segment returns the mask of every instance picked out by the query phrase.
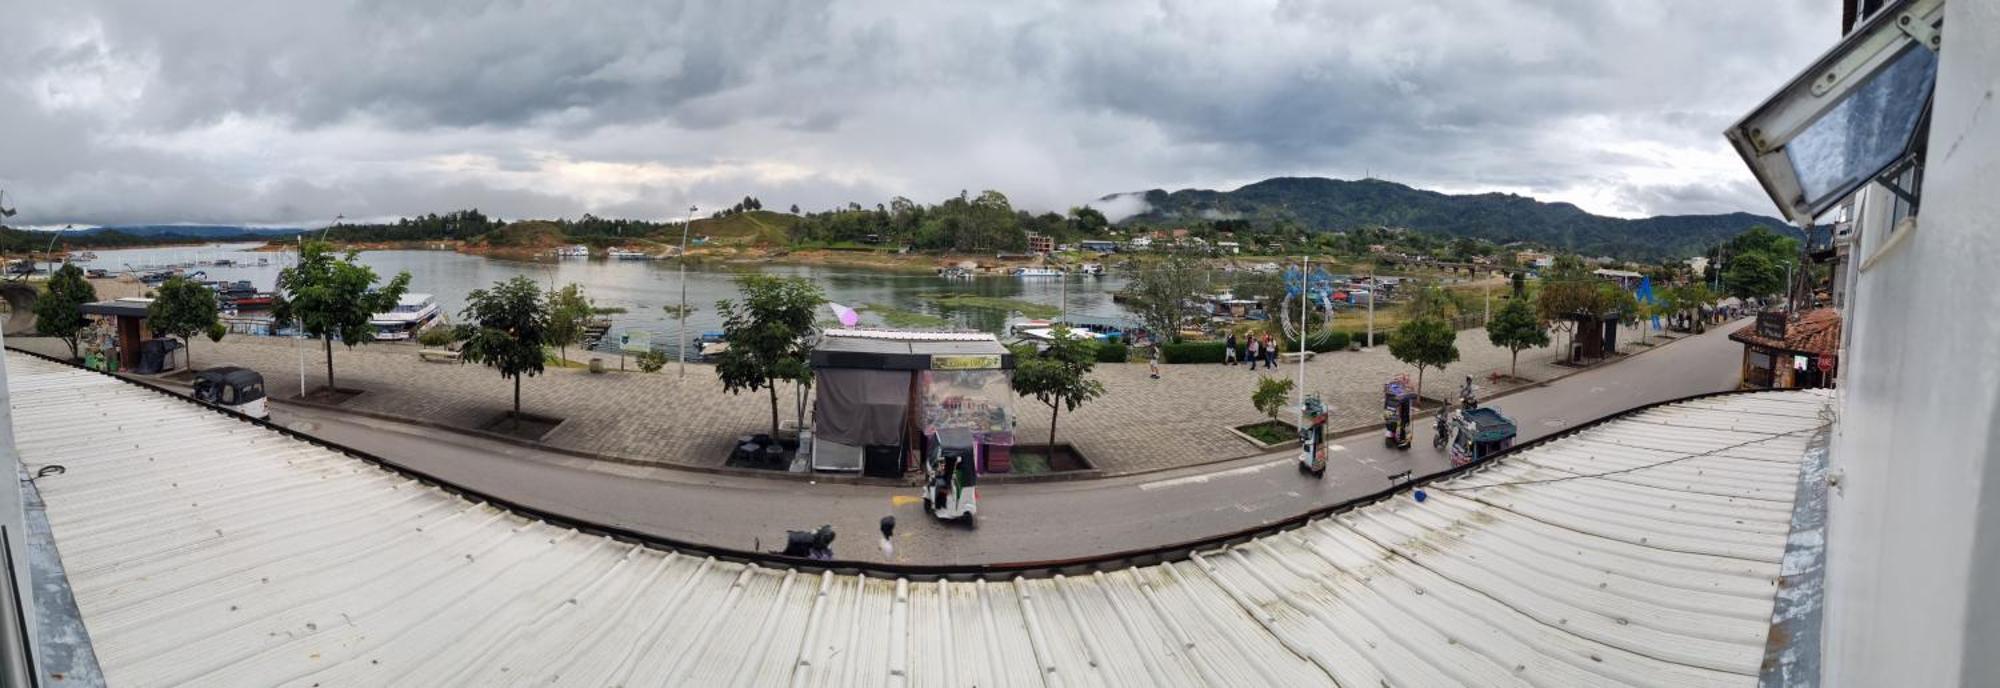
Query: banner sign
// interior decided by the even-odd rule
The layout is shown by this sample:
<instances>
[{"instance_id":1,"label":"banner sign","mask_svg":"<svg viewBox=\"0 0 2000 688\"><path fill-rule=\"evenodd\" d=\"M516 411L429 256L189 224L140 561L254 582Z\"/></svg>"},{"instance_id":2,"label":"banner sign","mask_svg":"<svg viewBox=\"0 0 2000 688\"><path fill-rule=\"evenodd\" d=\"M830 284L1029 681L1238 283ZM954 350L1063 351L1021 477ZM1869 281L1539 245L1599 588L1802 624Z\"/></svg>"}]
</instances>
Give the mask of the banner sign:
<instances>
[{"instance_id":1,"label":"banner sign","mask_svg":"<svg viewBox=\"0 0 2000 688\"><path fill-rule=\"evenodd\" d=\"M998 355L932 355L931 360L931 370L971 370L1000 369L1002 364L1002 357Z\"/></svg>"}]
</instances>

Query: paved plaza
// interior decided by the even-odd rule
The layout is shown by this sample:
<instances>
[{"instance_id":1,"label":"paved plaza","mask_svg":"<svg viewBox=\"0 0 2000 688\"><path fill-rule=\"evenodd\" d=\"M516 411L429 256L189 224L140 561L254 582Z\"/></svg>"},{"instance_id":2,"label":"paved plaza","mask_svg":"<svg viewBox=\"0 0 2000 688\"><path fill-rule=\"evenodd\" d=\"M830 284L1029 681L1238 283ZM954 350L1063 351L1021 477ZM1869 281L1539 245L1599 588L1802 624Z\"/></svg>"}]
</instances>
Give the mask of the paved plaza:
<instances>
[{"instance_id":1,"label":"paved plaza","mask_svg":"<svg viewBox=\"0 0 2000 688\"><path fill-rule=\"evenodd\" d=\"M612 356L610 373L593 375L582 369L552 369L522 384L523 411L566 419L542 441L554 447L656 463L706 467L721 467L737 436L768 430L768 400L764 394L727 395L708 365L689 364L683 381L671 365L659 373L618 372ZM1258 449L1226 429L1263 419L1248 400L1260 375L1297 376L1296 364L1253 372L1242 366L1191 364L1163 366L1162 380L1149 379L1145 362L1098 365L1097 375L1107 394L1060 419L1057 442L1071 444L1108 475L1187 466L1259 453ZM365 391L341 407L462 428L476 428L509 410L512 384L483 366L421 361L414 343L374 343L350 350L336 345L334 357L339 387ZM1366 425L1378 417L1381 383L1398 372L1416 373L1379 346L1372 351L1324 353L1306 365L1306 389L1329 401L1334 429ZM262 371L273 396L293 396L299 391L298 352L291 340L238 336L216 343L198 340L192 350L194 366L239 365ZM1435 398L1449 397L1465 375L1473 375L1484 397L1503 390L1488 387L1487 374L1507 371L1508 352L1490 345L1482 329L1459 332L1460 363L1425 374L1425 395ZM1048 433L1048 408L1030 398L1016 399L1020 442L1041 444ZM1572 370L1553 364L1554 348L1522 352L1520 376L1545 381ZM39 337L9 337L7 345L47 354L67 354L58 339ZM324 358L318 347L304 350L308 387L324 385ZM793 417L793 390L780 387L780 418ZM1620 341L1634 341L1637 332L1627 332Z\"/></svg>"}]
</instances>

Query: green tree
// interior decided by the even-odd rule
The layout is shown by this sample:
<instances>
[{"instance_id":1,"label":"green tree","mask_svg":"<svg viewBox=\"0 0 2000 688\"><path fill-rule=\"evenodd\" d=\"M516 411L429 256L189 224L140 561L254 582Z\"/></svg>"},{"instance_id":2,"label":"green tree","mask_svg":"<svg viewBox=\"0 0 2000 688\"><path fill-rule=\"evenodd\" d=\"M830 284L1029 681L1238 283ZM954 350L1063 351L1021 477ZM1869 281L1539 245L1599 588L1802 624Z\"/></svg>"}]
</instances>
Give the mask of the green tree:
<instances>
[{"instance_id":1,"label":"green tree","mask_svg":"<svg viewBox=\"0 0 2000 688\"><path fill-rule=\"evenodd\" d=\"M1404 310L1407 319L1433 318L1448 321L1458 312L1457 305L1450 296L1442 287L1435 285L1423 285L1416 290Z\"/></svg>"},{"instance_id":2,"label":"green tree","mask_svg":"<svg viewBox=\"0 0 2000 688\"><path fill-rule=\"evenodd\" d=\"M1525 272L1519 271L1514 271L1510 277L1510 282L1512 297L1516 299L1520 299L1526 296L1526 277Z\"/></svg>"},{"instance_id":3,"label":"green tree","mask_svg":"<svg viewBox=\"0 0 2000 688\"><path fill-rule=\"evenodd\" d=\"M1494 317L1487 329L1489 340L1493 345L1507 348L1510 352L1510 376L1517 376L1518 354L1521 350L1532 347L1546 347L1550 342L1548 332L1525 299L1509 300Z\"/></svg>"},{"instance_id":4,"label":"green tree","mask_svg":"<svg viewBox=\"0 0 2000 688\"><path fill-rule=\"evenodd\" d=\"M1748 253L1731 257L1728 267L1724 268L1722 279L1726 292L1735 297L1745 299L1769 296L1784 289L1785 267L1762 253Z\"/></svg>"},{"instance_id":5,"label":"green tree","mask_svg":"<svg viewBox=\"0 0 2000 688\"><path fill-rule=\"evenodd\" d=\"M1289 406L1291 396L1296 382L1291 378L1263 376L1259 381L1251 400L1255 408L1266 415L1273 422L1277 421L1279 414Z\"/></svg>"},{"instance_id":6,"label":"green tree","mask_svg":"<svg viewBox=\"0 0 2000 688\"><path fill-rule=\"evenodd\" d=\"M512 418L518 423L521 408L520 393L522 376L536 376L544 370L548 328L548 310L543 294L532 279L526 276L517 276L487 289L473 290L467 297L467 304L460 317L475 328L461 350L461 363L479 363L498 371L504 379L510 379L514 382Z\"/></svg>"},{"instance_id":7,"label":"green tree","mask_svg":"<svg viewBox=\"0 0 2000 688\"><path fill-rule=\"evenodd\" d=\"M374 314L392 310L407 289L411 277L407 271L400 273L379 289L374 288L378 279L373 269L357 262L358 251L347 251L344 255L336 254L329 243L309 241L302 245L298 264L281 270L277 280L277 292L273 300L273 316L276 321L294 323L309 336L323 340L328 389L335 388L332 344L337 339L351 349L356 345L373 341L374 328L369 321Z\"/></svg>"},{"instance_id":8,"label":"green tree","mask_svg":"<svg viewBox=\"0 0 2000 688\"><path fill-rule=\"evenodd\" d=\"M93 285L86 279L83 270L74 263L66 263L52 274L47 284L47 293L40 296L33 309L36 319L36 331L41 334L59 338L70 348L72 360L79 357L79 345L82 331L90 326L90 320L84 316L81 310L82 305L96 301L97 295Z\"/></svg>"},{"instance_id":9,"label":"green tree","mask_svg":"<svg viewBox=\"0 0 2000 688\"><path fill-rule=\"evenodd\" d=\"M158 288L153 302L148 306L147 325L152 332L178 338L188 350L189 369L193 369L191 341L195 335L205 335L214 327L220 325L218 304L214 292L205 285L176 275L169 279Z\"/></svg>"},{"instance_id":10,"label":"green tree","mask_svg":"<svg viewBox=\"0 0 2000 688\"><path fill-rule=\"evenodd\" d=\"M772 437L778 434L778 406L776 387L777 381L788 380L802 386L811 383L809 336L814 327L816 313L825 300L819 288L804 278L783 278L752 273L739 276L737 282L743 301L721 300L715 306L723 318L724 339L729 346L718 358L715 368L725 390L733 394L764 389L769 393Z\"/></svg>"},{"instance_id":11,"label":"green tree","mask_svg":"<svg viewBox=\"0 0 2000 688\"><path fill-rule=\"evenodd\" d=\"M1442 368L1460 358L1455 344L1456 334L1448 322L1433 317L1407 320L1393 331L1389 339L1390 354L1398 360L1416 367L1418 371L1417 391L1420 396L1425 368Z\"/></svg>"},{"instance_id":12,"label":"green tree","mask_svg":"<svg viewBox=\"0 0 2000 688\"><path fill-rule=\"evenodd\" d=\"M1057 422L1062 409L1073 411L1085 402L1103 396L1103 384L1089 377L1096 361L1096 342L1088 337L1074 334L1065 326L1057 324L1047 347L1038 353L1028 346L1020 346L1015 349L1016 366L1011 383L1012 388L1019 396L1032 396L1052 409L1048 447L1052 457L1055 445Z\"/></svg>"},{"instance_id":13,"label":"green tree","mask_svg":"<svg viewBox=\"0 0 2000 688\"><path fill-rule=\"evenodd\" d=\"M1156 341L1180 341L1180 325L1195 310L1191 303L1208 283L1208 269L1197 258L1182 252L1167 252L1163 254L1144 256L1128 264L1129 282L1123 291L1127 306L1152 333Z\"/></svg>"},{"instance_id":14,"label":"green tree","mask_svg":"<svg viewBox=\"0 0 2000 688\"><path fill-rule=\"evenodd\" d=\"M549 315L547 343L557 347L562 360L567 362L567 346L580 342L594 315L594 306L578 283L570 283L558 290L549 293L547 302Z\"/></svg>"}]
</instances>

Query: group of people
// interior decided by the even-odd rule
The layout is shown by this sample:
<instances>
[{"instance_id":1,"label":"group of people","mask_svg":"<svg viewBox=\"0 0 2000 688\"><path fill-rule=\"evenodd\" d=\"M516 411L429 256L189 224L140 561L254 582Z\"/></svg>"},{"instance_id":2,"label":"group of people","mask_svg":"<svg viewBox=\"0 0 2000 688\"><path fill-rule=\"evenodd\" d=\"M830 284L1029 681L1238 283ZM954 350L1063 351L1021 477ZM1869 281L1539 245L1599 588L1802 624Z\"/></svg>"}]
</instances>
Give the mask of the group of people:
<instances>
[{"instance_id":1,"label":"group of people","mask_svg":"<svg viewBox=\"0 0 2000 688\"><path fill-rule=\"evenodd\" d=\"M1240 341L1236 333L1231 332L1225 342L1224 365L1236 365L1239 360L1248 364L1250 370L1256 370L1260 362L1268 369L1276 367L1278 356L1278 347L1270 332L1246 334Z\"/></svg>"}]
</instances>

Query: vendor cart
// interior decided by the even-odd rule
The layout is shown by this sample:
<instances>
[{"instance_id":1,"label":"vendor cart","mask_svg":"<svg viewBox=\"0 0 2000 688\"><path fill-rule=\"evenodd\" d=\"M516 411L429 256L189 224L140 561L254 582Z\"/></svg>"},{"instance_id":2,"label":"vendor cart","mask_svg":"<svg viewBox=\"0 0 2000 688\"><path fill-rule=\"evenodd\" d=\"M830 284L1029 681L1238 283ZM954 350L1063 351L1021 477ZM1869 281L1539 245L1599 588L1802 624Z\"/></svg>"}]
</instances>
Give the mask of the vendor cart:
<instances>
[{"instance_id":1,"label":"vendor cart","mask_svg":"<svg viewBox=\"0 0 2000 688\"><path fill-rule=\"evenodd\" d=\"M1328 412L1318 395L1309 395L1303 399L1301 425L1299 429L1301 442L1299 460L1299 469L1316 477L1323 477L1327 464L1328 449L1325 434Z\"/></svg>"}]
</instances>

